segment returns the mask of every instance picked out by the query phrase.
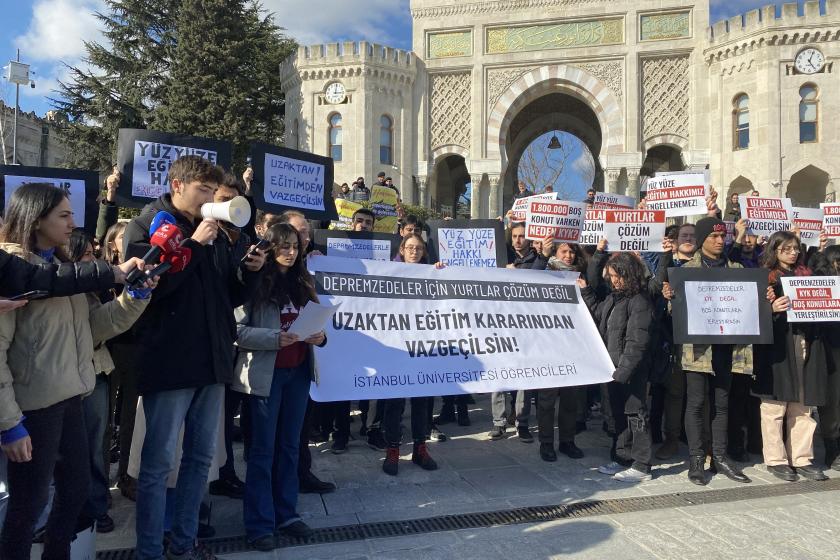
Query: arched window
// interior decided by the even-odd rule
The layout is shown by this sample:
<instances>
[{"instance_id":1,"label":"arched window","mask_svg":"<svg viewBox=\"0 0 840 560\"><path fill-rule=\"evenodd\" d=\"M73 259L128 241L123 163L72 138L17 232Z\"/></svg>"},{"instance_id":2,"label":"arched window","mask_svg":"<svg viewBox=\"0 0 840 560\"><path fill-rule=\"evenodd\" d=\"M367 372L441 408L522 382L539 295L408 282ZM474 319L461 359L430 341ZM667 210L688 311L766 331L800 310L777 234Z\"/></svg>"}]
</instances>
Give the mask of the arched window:
<instances>
[{"instance_id":1,"label":"arched window","mask_svg":"<svg viewBox=\"0 0 840 560\"><path fill-rule=\"evenodd\" d=\"M733 119L733 150L739 150L749 148L749 97L745 94L741 94L735 98L734 102Z\"/></svg>"},{"instance_id":2,"label":"arched window","mask_svg":"<svg viewBox=\"0 0 840 560\"><path fill-rule=\"evenodd\" d=\"M342 157L342 116L338 113L334 113L329 118L329 156L335 161L341 161Z\"/></svg>"},{"instance_id":3,"label":"arched window","mask_svg":"<svg viewBox=\"0 0 840 560\"><path fill-rule=\"evenodd\" d=\"M380 163L389 165L393 165L393 123L391 118L386 115L382 115L380 119Z\"/></svg>"},{"instance_id":4,"label":"arched window","mask_svg":"<svg viewBox=\"0 0 840 560\"><path fill-rule=\"evenodd\" d=\"M816 86L812 84L806 84L800 88L799 93L800 97L799 110L799 131L800 143L804 143L817 142L818 124L818 90Z\"/></svg>"}]
</instances>

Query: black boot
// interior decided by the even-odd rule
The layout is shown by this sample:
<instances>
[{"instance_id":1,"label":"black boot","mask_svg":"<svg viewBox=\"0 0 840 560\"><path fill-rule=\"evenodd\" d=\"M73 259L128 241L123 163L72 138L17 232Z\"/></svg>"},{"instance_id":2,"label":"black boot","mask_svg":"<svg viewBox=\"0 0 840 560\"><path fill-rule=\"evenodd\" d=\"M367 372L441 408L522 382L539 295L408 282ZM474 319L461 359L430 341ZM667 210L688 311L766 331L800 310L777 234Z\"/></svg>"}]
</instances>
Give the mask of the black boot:
<instances>
[{"instance_id":1,"label":"black boot","mask_svg":"<svg viewBox=\"0 0 840 560\"><path fill-rule=\"evenodd\" d=\"M469 413L467 404L457 404L457 422L459 426L470 426L471 422L469 417Z\"/></svg>"},{"instance_id":2,"label":"black boot","mask_svg":"<svg viewBox=\"0 0 840 560\"><path fill-rule=\"evenodd\" d=\"M751 479L744 474L735 466L729 462L725 455L714 455L713 459L717 472L726 476L733 481L744 483L750 483Z\"/></svg>"},{"instance_id":3,"label":"black boot","mask_svg":"<svg viewBox=\"0 0 840 560\"><path fill-rule=\"evenodd\" d=\"M444 424L455 422L456 419L455 414L455 407L453 403L449 402L444 402L441 408L438 416L434 421L439 425L446 425Z\"/></svg>"},{"instance_id":4,"label":"black boot","mask_svg":"<svg viewBox=\"0 0 840 560\"><path fill-rule=\"evenodd\" d=\"M833 464L840 454L840 446L838 446L838 440L834 438L824 438L825 460L825 466L831 468Z\"/></svg>"},{"instance_id":5,"label":"black boot","mask_svg":"<svg viewBox=\"0 0 840 560\"><path fill-rule=\"evenodd\" d=\"M689 457L689 465L688 478L692 483L703 486L707 484L704 467L705 467L705 455L694 455Z\"/></svg>"}]
</instances>

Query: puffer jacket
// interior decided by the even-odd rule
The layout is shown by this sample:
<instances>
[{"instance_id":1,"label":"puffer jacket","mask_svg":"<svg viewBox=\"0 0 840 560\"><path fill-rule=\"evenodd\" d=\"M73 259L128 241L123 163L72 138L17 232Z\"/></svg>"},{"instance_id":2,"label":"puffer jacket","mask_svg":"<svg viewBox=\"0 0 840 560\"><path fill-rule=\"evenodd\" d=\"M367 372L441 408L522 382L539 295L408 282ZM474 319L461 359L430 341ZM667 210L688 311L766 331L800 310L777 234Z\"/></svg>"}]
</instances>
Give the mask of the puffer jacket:
<instances>
[{"instance_id":1,"label":"puffer jacket","mask_svg":"<svg viewBox=\"0 0 840 560\"><path fill-rule=\"evenodd\" d=\"M47 291L53 296L64 296L91 291L100 291L110 289L114 284L113 267L101 260L82 263L64 263L58 264L41 262L40 264L34 264L0 249L0 296L11 297L29 291Z\"/></svg>"},{"instance_id":2,"label":"puffer jacket","mask_svg":"<svg viewBox=\"0 0 840 560\"><path fill-rule=\"evenodd\" d=\"M148 304L148 300L135 299L126 293L106 305L91 305L86 294L32 301L22 308L0 315L0 431L11 429L21 422L22 411L42 409L72 397L89 393L95 386L94 345L126 330L136 321ZM24 255L20 245L3 243L0 248L11 253ZM28 261L39 264L46 262L37 255L27 254Z\"/></svg>"}]
</instances>

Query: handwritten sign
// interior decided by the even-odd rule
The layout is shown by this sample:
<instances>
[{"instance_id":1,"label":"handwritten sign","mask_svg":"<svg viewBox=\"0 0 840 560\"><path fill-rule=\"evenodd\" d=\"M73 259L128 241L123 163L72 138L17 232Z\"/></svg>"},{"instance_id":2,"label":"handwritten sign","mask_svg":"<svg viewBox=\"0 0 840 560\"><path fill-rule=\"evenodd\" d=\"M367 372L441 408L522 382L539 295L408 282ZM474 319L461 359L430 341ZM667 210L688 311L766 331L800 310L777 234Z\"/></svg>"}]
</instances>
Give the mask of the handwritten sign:
<instances>
[{"instance_id":1,"label":"handwritten sign","mask_svg":"<svg viewBox=\"0 0 840 560\"><path fill-rule=\"evenodd\" d=\"M793 207L793 225L799 228L800 232L800 239L802 243L809 247L819 247L819 239L821 230L823 226L823 213L822 209L816 208L803 208Z\"/></svg>"},{"instance_id":2,"label":"handwritten sign","mask_svg":"<svg viewBox=\"0 0 840 560\"><path fill-rule=\"evenodd\" d=\"M646 208L654 210L664 210L667 217L689 216L707 213L706 199L709 194L709 182L707 173L661 173L646 181Z\"/></svg>"},{"instance_id":3,"label":"handwritten sign","mask_svg":"<svg viewBox=\"0 0 840 560\"><path fill-rule=\"evenodd\" d=\"M501 221L489 219L478 219L474 220L433 220L428 222L429 232L429 263L441 262L449 266L456 266L478 268L489 268L504 267L507 263L504 236L504 227Z\"/></svg>"},{"instance_id":4,"label":"handwritten sign","mask_svg":"<svg viewBox=\"0 0 840 560\"><path fill-rule=\"evenodd\" d=\"M748 197L742 195L739 199L742 218L748 221L748 234L766 237L777 231L788 231L792 229L793 208L789 198Z\"/></svg>"},{"instance_id":5,"label":"handwritten sign","mask_svg":"<svg viewBox=\"0 0 840 560\"><path fill-rule=\"evenodd\" d=\"M661 245L665 232L665 210L605 210L605 225L604 232L608 242L608 249L615 252L634 251L644 252L657 250Z\"/></svg>"},{"instance_id":6,"label":"handwritten sign","mask_svg":"<svg viewBox=\"0 0 840 560\"><path fill-rule=\"evenodd\" d=\"M840 321L840 277L836 276L827 277L823 276L813 277L782 277L781 280L784 294L790 298L791 306L787 313L787 321L792 322L827 322Z\"/></svg>"},{"instance_id":7,"label":"handwritten sign","mask_svg":"<svg viewBox=\"0 0 840 560\"><path fill-rule=\"evenodd\" d=\"M586 209L586 204L581 202L551 201L532 200L526 210L525 231L525 238L529 240L541 240L549 236L554 236L554 242L577 243L582 231Z\"/></svg>"},{"instance_id":8,"label":"handwritten sign","mask_svg":"<svg viewBox=\"0 0 840 560\"><path fill-rule=\"evenodd\" d=\"M823 212L823 227L825 230L827 237L835 240L840 239L840 203L823 203L820 205Z\"/></svg>"}]
</instances>

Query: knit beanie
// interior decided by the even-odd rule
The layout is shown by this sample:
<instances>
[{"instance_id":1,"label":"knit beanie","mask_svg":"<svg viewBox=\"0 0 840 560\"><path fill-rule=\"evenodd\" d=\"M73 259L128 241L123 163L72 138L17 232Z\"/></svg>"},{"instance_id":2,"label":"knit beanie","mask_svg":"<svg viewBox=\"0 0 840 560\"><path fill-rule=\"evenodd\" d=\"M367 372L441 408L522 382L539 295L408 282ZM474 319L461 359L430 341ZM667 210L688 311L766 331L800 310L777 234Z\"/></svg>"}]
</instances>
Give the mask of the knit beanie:
<instances>
[{"instance_id":1,"label":"knit beanie","mask_svg":"<svg viewBox=\"0 0 840 560\"><path fill-rule=\"evenodd\" d=\"M702 247L706 239L711 233L718 232L726 233L726 226L723 221L715 217L706 217L699 220L695 225L695 236L698 250Z\"/></svg>"}]
</instances>

